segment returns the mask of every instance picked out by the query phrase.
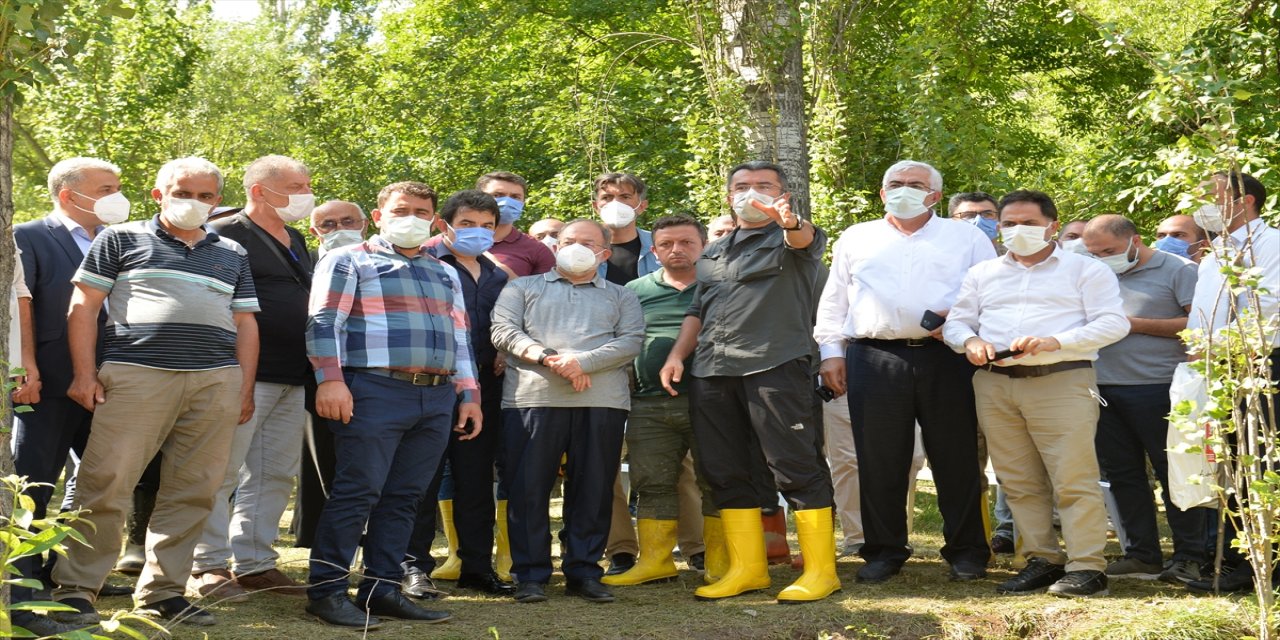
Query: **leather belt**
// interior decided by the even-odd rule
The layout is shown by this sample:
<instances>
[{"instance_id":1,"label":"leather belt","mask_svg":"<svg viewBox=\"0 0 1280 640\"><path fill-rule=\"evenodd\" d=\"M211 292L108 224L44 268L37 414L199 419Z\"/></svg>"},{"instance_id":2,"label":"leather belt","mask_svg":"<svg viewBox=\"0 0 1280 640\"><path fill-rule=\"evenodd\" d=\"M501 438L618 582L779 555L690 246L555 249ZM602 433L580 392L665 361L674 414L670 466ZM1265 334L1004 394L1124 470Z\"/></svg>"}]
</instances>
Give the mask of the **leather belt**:
<instances>
[{"instance_id":1,"label":"leather belt","mask_svg":"<svg viewBox=\"0 0 1280 640\"><path fill-rule=\"evenodd\" d=\"M981 368L994 373L998 373L1013 378L1031 378L1040 377L1064 371L1085 368L1092 368L1092 361L1076 360L1078 361L1067 361L1045 365L1031 366L1025 365L997 366L989 364L985 365Z\"/></svg>"},{"instance_id":2,"label":"leather belt","mask_svg":"<svg viewBox=\"0 0 1280 640\"><path fill-rule=\"evenodd\" d=\"M925 346L932 342L937 342L933 337L925 337L923 338L897 339L854 338L853 342L858 343L878 346L917 347Z\"/></svg>"},{"instance_id":3,"label":"leather belt","mask_svg":"<svg viewBox=\"0 0 1280 640\"><path fill-rule=\"evenodd\" d=\"M437 386L451 382L451 374L420 372L415 373L384 368L353 368L354 371L405 381L417 386Z\"/></svg>"}]
</instances>

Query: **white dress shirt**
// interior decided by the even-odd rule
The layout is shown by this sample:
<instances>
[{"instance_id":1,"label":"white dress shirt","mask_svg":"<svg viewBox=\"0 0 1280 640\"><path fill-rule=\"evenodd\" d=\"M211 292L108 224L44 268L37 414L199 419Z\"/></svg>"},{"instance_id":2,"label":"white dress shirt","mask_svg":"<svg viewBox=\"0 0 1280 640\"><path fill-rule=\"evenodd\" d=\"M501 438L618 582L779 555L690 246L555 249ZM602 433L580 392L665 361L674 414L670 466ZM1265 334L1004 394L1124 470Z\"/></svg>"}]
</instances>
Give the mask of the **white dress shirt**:
<instances>
[{"instance_id":1,"label":"white dress shirt","mask_svg":"<svg viewBox=\"0 0 1280 640\"><path fill-rule=\"evenodd\" d=\"M1229 292L1223 288L1224 279L1220 271L1219 258L1240 259L1244 266L1258 269L1260 278L1257 291L1263 318L1273 321L1280 313L1280 230L1269 226L1261 219L1254 219L1228 235L1223 235L1213 241L1213 253L1206 253L1199 266L1199 275L1188 322L1188 329L1203 328L1220 329L1228 324ZM1236 301L1237 309L1248 308L1247 291L1241 291ZM1280 331L1272 336L1272 344L1280 346ZM1251 236L1252 240L1251 250L1243 249Z\"/></svg>"},{"instance_id":2,"label":"white dress shirt","mask_svg":"<svg viewBox=\"0 0 1280 640\"><path fill-rule=\"evenodd\" d=\"M925 310L940 312L952 308L965 274L973 265L996 256L992 242L975 225L933 215L922 227L911 234L905 234L884 218L850 226L835 244L831 271L819 301L814 337L819 344L822 358L843 357L846 341L855 338L893 339L923 338L930 333L920 325Z\"/></svg>"},{"instance_id":3,"label":"white dress shirt","mask_svg":"<svg viewBox=\"0 0 1280 640\"><path fill-rule=\"evenodd\" d=\"M1003 350L1020 336L1055 337L1061 345L1061 350L996 362L996 366L1052 364L1065 361L1096 360L1099 349L1120 340L1128 334L1131 325L1124 313L1117 276L1098 259L1065 251L1055 247L1048 259L1029 267L1019 264L1011 254L976 265L966 275L958 297L943 328L944 339L955 351L964 352L964 342L975 335Z\"/></svg>"},{"instance_id":4,"label":"white dress shirt","mask_svg":"<svg viewBox=\"0 0 1280 640\"><path fill-rule=\"evenodd\" d=\"M87 255L88 250L92 243L92 241L87 230L81 225L62 212L56 210L51 212L51 216L66 228L83 255ZM95 231L95 235L105 229L105 225L98 225Z\"/></svg>"}]
</instances>

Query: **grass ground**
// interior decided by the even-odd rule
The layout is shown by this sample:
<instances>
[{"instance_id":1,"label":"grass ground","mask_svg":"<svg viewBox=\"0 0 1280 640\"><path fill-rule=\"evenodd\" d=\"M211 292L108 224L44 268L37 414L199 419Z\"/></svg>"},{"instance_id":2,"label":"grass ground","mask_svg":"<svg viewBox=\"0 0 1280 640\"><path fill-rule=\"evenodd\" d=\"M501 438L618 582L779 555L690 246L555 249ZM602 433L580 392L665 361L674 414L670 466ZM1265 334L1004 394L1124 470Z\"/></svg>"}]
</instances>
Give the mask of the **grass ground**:
<instances>
[{"instance_id":1,"label":"grass ground","mask_svg":"<svg viewBox=\"0 0 1280 640\"><path fill-rule=\"evenodd\" d=\"M677 582L616 589L617 603L601 605L562 596L563 579L552 580L547 603L527 605L461 592L433 605L453 612L455 619L440 625L423 626L392 621L367 636L383 640L407 638L523 639L527 638L772 639L958 639L983 638L1191 640L1249 637L1256 610L1253 599L1191 596L1183 589L1157 582L1112 581L1111 596L1084 600L1066 600L1045 595L997 596L993 585L1013 574L1008 556L1000 556L986 580L961 584L948 582L946 565L939 556L941 522L930 484L922 482L917 497L913 544L916 554L900 576L882 585L866 586L853 582L862 560L846 558L837 563L844 590L822 602L799 606L778 606L772 597L799 574L788 567L772 567L773 589L713 603L696 602L691 592L702 583L698 573L683 570ZM220 640L357 638L363 634L322 625L303 613L304 600L257 593L246 603L210 605L220 622L213 628L175 628L175 638ZM291 548L292 539L281 540L283 570L302 581L306 574L306 550ZM101 600L103 613L130 606L128 597ZM1113 539L1107 553L1118 554L1119 548Z\"/></svg>"}]
</instances>

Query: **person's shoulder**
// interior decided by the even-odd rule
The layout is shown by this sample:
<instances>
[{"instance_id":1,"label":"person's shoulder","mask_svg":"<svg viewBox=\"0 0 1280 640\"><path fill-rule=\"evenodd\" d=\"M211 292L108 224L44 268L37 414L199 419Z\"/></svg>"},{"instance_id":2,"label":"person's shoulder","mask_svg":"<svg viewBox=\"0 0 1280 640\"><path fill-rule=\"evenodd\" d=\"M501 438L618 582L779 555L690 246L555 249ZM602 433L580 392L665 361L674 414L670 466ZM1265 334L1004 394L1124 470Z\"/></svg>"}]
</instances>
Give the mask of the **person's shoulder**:
<instances>
[{"instance_id":1,"label":"person's shoulder","mask_svg":"<svg viewBox=\"0 0 1280 640\"><path fill-rule=\"evenodd\" d=\"M51 222L53 222L49 216L46 216L14 225L14 234L22 233L24 234L45 231L51 228Z\"/></svg>"},{"instance_id":2,"label":"person's shoulder","mask_svg":"<svg viewBox=\"0 0 1280 640\"><path fill-rule=\"evenodd\" d=\"M232 251L242 257L247 258L248 252L242 242L222 234L215 231L216 237L216 245L222 248Z\"/></svg>"}]
</instances>

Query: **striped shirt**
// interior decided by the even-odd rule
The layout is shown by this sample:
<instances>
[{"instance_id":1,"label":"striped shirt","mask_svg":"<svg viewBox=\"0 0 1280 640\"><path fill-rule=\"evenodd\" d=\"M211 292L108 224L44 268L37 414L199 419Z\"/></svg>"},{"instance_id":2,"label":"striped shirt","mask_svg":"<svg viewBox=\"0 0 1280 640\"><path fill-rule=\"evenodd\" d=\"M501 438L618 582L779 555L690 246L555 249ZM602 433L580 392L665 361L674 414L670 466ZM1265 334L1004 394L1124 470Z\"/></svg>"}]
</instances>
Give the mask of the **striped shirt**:
<instances>
[{"instance_id":1,"label":"striped shirt","mask_svg":"<svg viewBox=\"0 0 1280 640\"><path fill-rule=\"evenodd\" d=\"M242 246L211 231L191 248L159 226L156 218L110 226L96 237L72 281L107 293L108 320L103 334L103 361L176 371L198 371L237 366L235 313L256 313L259 308L246 253Z\"/></svg>"},{"instance_id":2,"label":"striped shirt","mask_svg":"<svg viewBox=\"0 0 1280 640\"><path fill-rule=\"evenodd\" d=\"M408 371L450 371L463 402L479 402L479 391L469 333L469 321L459 277L454 268L431 256L424 248L413 258L405 257L381 236L375 236L360 244L327 252L317 266L313 277L307 331L307 351L319 382L343 379L342 368L386 368Z\"/></svg>"}]
</instances>

